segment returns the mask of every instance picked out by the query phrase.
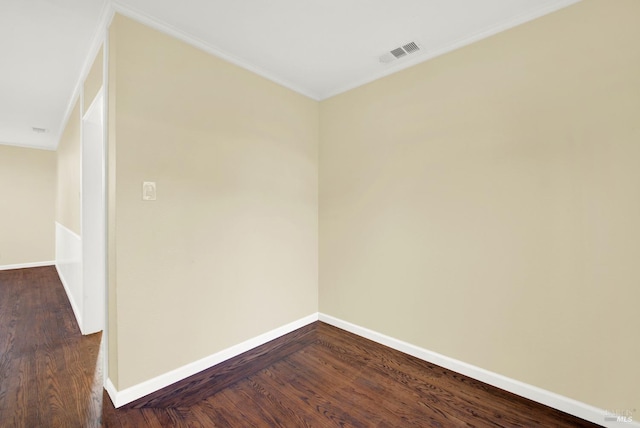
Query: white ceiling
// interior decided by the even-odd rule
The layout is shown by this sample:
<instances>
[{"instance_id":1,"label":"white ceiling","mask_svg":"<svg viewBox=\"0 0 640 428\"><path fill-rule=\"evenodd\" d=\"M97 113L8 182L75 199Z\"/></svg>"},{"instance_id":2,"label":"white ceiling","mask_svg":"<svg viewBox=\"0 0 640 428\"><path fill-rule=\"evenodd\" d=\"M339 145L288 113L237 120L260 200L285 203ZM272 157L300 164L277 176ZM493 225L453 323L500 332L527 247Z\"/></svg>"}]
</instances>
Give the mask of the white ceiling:
<instances>
[{"instance_id":1,"label":"white ceiling","mask_svg":"<svg viewBox=\"0 0 640 428\"><path fill-rule=\"evenodd\" d=\"M0 0L0 143L42 148L55 148L67 108L92 41L105 0ZM34 133L33 127L47 129L45 133Z\"/></svg>"},{"instance_id":2,"label":"white ceiling","mask_svg":"<svg viewBox=\"0 0 640 428\"><path fill-rule=\"evenodd\" d=\"M116 0L109 4L119 12L178 37L312 98L320 100L400 70L579 1L577 0L237 0ZM105 4L111 0L0 0L0 143L55 149L72 95L90 51ZM380 56L411 41L419 43L421 51L386 64L379 61ZM34 134L32 127L47 128L47 133Z\"/></svg>"}]
</instances>

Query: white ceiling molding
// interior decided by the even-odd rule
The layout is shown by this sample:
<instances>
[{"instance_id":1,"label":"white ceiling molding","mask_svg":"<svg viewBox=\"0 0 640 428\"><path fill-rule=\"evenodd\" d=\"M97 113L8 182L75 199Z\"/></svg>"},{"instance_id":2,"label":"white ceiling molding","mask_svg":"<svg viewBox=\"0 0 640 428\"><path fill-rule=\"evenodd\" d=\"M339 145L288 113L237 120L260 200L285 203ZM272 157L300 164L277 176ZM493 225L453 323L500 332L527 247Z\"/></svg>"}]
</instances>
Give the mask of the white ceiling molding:
<instances>
[{"instance_id":1,"label":"white ceiling molding","mask_svg":"<svg viewBox=\"0 0 640 428\"><path fill-rule=\"evenodd\" d=\"M320 101L400 71L581 1L577 0L409 0L269 0L186 0L182 3L171 0L48 0L42 4L13 0L3 0L3 13L0 17L0 53L10 66L0 69L0 144L14 145L55 150L95 57L105 38L114 13L119 13L312 99ZM390 51L415 41L421 50L388 61ZM45 133L32 133L32 127L47 128Z\"/></svg>"},{"instance_id":2,"label":"white ceiling molding","mask_svg":"<svg viewBox=\"0 0 640 428\"><path fill-rule=\"evenodd\" d=\"M50 145L40 145L24 143L10 142L8 142L0 141L0 145L24 148L33 149L52 151L56 151L57 149L57 143L56 146Z\"/></svg>"},{"instance_id":3,"label":"white ceiling molding","mask_svg":"<svg viewBox=\"0 0 640 428\"><path fill-rule=\"evenodd\" d=\"M266 67L232 53L232 49L225 49L151 15L148 11L143 11L128 4L133 2L144 3L146 0L112 0L115 11L150 27L183 41L204 51L255 73L278 84L315 100L320 101L397 72L460 48L537 18L579 2L580 0L553 0L545 2L536 2L534 7L523 13L518 13L505 20L499 21L479 31L450 40L434 49L427 48L410 58L404 58L399 62L394 62L380 69L369 70L359 78L355 79L344 85L335 85L328 89L322 89L309 84L299 83L283 77L281 73L271 71ZM189 7L189 3L174 6L182 9ZM255 34L246 34L244 38L261 37ZM273 43L272 48L276 49L279 44ZM192 1L196 6L199 1ZM328 23L326 28L332 28ZM360 16L352 18L360 19Z\"/></svg>"},{"instance_id":4,"label":"white ceiling molding","mask_svg":"<svg viewBox=\"0 0 640 428\"><path fill-rule=\"evenodd\" d=\"M114 10L110 1L106 1L101 12L99 22L92 39L88 53L85 58L81 71L67 104L61 125L59 135L57 134L55 146L51 149L56 151L63 133L69 120L77 99L81 96L81 92L85 80L89 73L94 60L101 47L104 43L106 38L107 32L114 15Z\"/></svg>"},{"instance_id":5,"label":"white ceiling molding","mask_svg":"<svg viewBox=\"0 0 640 428\"><path fill-rule=\"evenodd\" d=\"M184 42L201 50L252 72L278 84L315 100L319 102L320 98L316 94L298 85L292 83L280 78L274 74L251 63L243 60L223 50L185 32L144 12L125 5L117 1L113 1L113 9L118 13Z\"/></svg>"},{"instance_id":6,"label":"white ceiling molding","mask_svg":"<svg viewBox=\"0 0 640 428\"><path fill-rule=\"evenodd\" d=\"M444 46L438 49L425 52L417 56L409 58L403 62L395 63L384 70L367 76L360 80L326 93L320 99L326 99L332 97L400 71L418 64L461 48L540 17L577 3L583 0L562 0L555 3L528 13L521 14L512 18L508 21L499 23L478 33L455 40Z\"/></svg>"}]
</instances>

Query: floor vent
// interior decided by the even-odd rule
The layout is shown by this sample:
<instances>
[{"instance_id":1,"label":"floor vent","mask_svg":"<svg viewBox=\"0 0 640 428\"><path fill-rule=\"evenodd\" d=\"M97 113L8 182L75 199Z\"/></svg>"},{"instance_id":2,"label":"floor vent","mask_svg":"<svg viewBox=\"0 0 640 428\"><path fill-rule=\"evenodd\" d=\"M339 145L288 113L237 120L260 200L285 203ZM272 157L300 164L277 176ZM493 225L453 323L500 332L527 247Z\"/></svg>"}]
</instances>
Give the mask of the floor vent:
<instances>
[{"instance_id":1,"label":"floor vent","mask_svg":"<svg viewBox=\"0 0 640 428\"><path fill-rule=\"evenodd\" d=\"M393 61L407 56L421 50L420 46L415 42L412 41L399 47L395 48L379 57L379 61L382 63L389 63Z\"/></svg>"}]
</instances>

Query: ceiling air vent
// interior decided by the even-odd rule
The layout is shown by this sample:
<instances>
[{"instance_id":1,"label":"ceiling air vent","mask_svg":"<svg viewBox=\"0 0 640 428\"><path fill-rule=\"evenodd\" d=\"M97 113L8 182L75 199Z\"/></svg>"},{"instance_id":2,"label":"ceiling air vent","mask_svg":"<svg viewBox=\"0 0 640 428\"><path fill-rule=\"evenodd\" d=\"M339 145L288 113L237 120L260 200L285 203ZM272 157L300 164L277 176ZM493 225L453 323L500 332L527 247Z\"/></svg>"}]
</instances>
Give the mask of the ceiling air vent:
<instances>
[{"instance_id":1,"label":"ceiling air vent","mask_svg":"<svg viewBox=\"0 0 640 428\"><path fill-rule=\"evenodd\" d=\"M409 54L413 53L419 50L421 50L415 42L411 42L403 46L403 49Z\"/></svg>"},{"instance_id":2,"label":"ceiling air vent","mask_svg":"<svg viewBox=\"0 0 640 428\"><path fill-rule=\"evenodd\" d=\"M421 50L420 46L415 42L410 42L402 46L395 48L379 57L379 61L382 63L389 63L393 61L407 56Z\"/></svg>"},{"instance_id":3,"label":"ceiling air vent","mask_svg":"<svg viewBox=\"0 0 640 428\"><path fill-rule=\"evenodd\" d=\"M403 56L407 55L407 52L400 47L389 52L396 58L400 58Z\"/></svg>"}]
</instances>

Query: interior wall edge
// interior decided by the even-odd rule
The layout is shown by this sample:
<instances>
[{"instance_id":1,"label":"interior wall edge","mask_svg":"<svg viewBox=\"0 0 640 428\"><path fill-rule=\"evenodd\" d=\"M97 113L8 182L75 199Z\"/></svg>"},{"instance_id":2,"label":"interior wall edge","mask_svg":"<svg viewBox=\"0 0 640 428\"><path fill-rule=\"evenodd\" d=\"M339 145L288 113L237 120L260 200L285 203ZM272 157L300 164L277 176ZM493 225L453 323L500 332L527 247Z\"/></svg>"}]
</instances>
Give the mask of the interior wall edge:
<instances>
[{"instance_id":1,"label":"interior wall edge","mask_svg":"<svg viewBox=\"0 0 640 428\"><path fill-rule=\"evenodd\" d=\"M319 321L323 322L420 359L456 372L501 389L583 419L608 427L620 426L617 422L610 422L605 420L607 411L573 399L490 371L482 368L417 346L372 330L320 312ZM634 421L626 425L630 427L640 428L640 422Z\"/></svg>"},{"instance_id":2,"label":"interior wall edge","mask_svg":"<svg viewBox=\"0 0 640 428\"><path fill-rule=\"evenodd\" d=\"M116 409L177 382L223 362L268 342L314 322L319 320L317 312L292 322L208 356L133 386L120 390L115 387L110 378L104 385Z\"/></svg>"}]
</instances>

